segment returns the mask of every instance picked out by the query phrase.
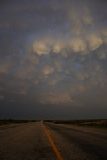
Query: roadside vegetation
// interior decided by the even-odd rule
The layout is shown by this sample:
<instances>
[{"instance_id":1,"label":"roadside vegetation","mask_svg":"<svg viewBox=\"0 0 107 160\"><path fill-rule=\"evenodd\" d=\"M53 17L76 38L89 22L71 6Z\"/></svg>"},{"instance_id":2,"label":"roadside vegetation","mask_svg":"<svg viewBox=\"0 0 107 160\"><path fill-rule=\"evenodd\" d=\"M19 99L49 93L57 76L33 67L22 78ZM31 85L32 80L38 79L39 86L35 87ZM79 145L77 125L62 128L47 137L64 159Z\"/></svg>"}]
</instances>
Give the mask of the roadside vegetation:
<instances>
[{"instance_id":1,"label":"roadside vegetation","mask_svg":"<svg viewBox=\"0 0 107 160\"><path fill-rule=\"evenodd\" d=\"M0 121L0 125L14 124L19 123L23 123L36 122L36 120L22 120L8 119L1 119Z\"/></svg>"},{"instance_id":2,"label":"roadside vegetation","mask_svg":"<svg viewBox=\"0 0 107 160\"><path fill-rule=\"evenodd\" d=\"M82 126L86 126L89 127L87 126L91 127L106 128L107 128L107 119L90 119L92 120L89 119L87 120L54 120L50 121L52 120L48 120L45 122L52 122L58 124L62 124L73 125Z\"/></svg>"},{"instance_id":3,"label":"roadside vegetation","mask_svg":"<svg viewBox=\"0 0 107 160\"><path fill-rule=\"evenodd\" d=\"M107 119L90 119L92 120L88 119L86 120L44 120L44 122L49 122L57 124L63 124L72 125L81 126L92 127L103 128L107 128ZM24 123L37 122L41 120L23 120L9 119L1 119L0 121L0 125L16 124L20 123Z\"/></svg>"}]
</instances>

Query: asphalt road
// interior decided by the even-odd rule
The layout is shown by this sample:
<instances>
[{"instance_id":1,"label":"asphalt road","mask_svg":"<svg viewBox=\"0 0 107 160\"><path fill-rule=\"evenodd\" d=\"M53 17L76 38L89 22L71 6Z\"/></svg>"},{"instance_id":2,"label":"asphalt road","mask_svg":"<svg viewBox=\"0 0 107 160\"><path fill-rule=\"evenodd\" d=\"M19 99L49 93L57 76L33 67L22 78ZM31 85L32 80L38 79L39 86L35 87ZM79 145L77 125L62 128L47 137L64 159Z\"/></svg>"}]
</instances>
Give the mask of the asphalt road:
<instances>
[{"instance_id":1,"label":"asphalt road","mask_svg":"<svg viewBox=\"0 0 107 160\"><path fill-rule=\"evenodd\" d=\"M44 130L40 123L26 123L28 124L10 125L0 127L0 160L55 160L54 155L52 151L46 135L45 136Z\"/></svg>"},{"instance_id":2,"label":"asphalt road","mask_svg":"<svg viewBox=\"0 0 107 160\"><path fill-rule=\"evenodd\" d=\"M64 125L60 125L47 123L44 125L45 124L39 123L26 123L28 124L8 125L0 127L0 160L59 160L61 159L56 156L54 150L55 148L61 156L63 160L107 160L107 130L104 131L100 129L99 130L95 129L90 129L79 127L70 126ZM51 144L44 128L45 125L51 138L51 141L55 144L52 149L52 144Z\"/></svg>"},{"instance_id":3,"label":"asphalt road","mask_svg":"<svg viewBox=\"0 0 107 160\"><path fill-rule=\"evenodd\" d=\"M52 135L56 145L57 145L59 150L60 150L61 154L62 155L64 160L107 160L107 130L102 129L98 129L82 127L78 127L67 125L62 125L48 124L48 127L51 129Z\"/></svg>"}]
</instances>

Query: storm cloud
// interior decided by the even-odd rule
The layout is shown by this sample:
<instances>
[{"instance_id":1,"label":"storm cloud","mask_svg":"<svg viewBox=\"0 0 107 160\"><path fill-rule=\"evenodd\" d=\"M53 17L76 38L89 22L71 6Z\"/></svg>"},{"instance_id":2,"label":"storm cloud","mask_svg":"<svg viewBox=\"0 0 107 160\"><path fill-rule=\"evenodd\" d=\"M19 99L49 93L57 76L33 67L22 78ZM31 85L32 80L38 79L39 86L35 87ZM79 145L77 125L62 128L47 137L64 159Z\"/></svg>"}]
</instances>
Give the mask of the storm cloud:
<instances>
[{"instance_id":1,"label":"storm cloud","mask_svg":"<svg viewBox=\"0 0 107 160\"><path fill-rule=\"evenodd\" d=\"M0 72L0 117L5 118L9 118L13 117L20 118L22 117L27 118L39 118L41 119L45 118L70 119L89 117L87 118L105 118L107 114L107 81L106 83L107 75L107 4L106 0L93 0L91 3L90 0L48 0L18 0L3 1L0 1Z\"/></svg>"}]
</instances>

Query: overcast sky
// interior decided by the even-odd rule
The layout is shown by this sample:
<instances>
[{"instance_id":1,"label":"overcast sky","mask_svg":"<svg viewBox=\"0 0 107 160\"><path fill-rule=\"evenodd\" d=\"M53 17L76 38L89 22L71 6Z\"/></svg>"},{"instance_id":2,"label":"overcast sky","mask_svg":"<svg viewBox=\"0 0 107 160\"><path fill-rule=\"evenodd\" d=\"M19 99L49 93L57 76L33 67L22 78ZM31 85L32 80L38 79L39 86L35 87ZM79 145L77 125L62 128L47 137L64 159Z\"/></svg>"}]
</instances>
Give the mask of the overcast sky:
<instances>
[{"instance_id":1,"label":"overcast sky","mask_svg":"<svg viewBox=\"0 0 107 160\"><path fill-rule=\"evenodd\" d=\"M0 118L24 118L47 119L63 119L98 118L107 118L107 0L27 0L1 0L0 3Z\"/></svg>"}]
</instances>

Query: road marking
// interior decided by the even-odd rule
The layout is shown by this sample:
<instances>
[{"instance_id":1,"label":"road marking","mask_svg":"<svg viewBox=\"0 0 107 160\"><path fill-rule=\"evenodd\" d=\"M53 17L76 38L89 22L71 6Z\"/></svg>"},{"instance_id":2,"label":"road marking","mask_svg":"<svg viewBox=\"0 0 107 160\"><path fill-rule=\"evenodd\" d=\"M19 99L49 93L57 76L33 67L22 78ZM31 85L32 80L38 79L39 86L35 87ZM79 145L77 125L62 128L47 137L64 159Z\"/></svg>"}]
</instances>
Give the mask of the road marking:
<instances>
[{"instance_id":1,"label":"road marking","mask_svg":"<svg viewBox=\"0 0 107 160\"><path fill-rule=\"evenodd\" d=\"M46 135L47 135L48 139L53 151L56 156L57 160L64 160L62 156L54 142L52 138L51 133L48 128L44 125L43 126L44 130Z\"/></svg>"}]
</instances>

